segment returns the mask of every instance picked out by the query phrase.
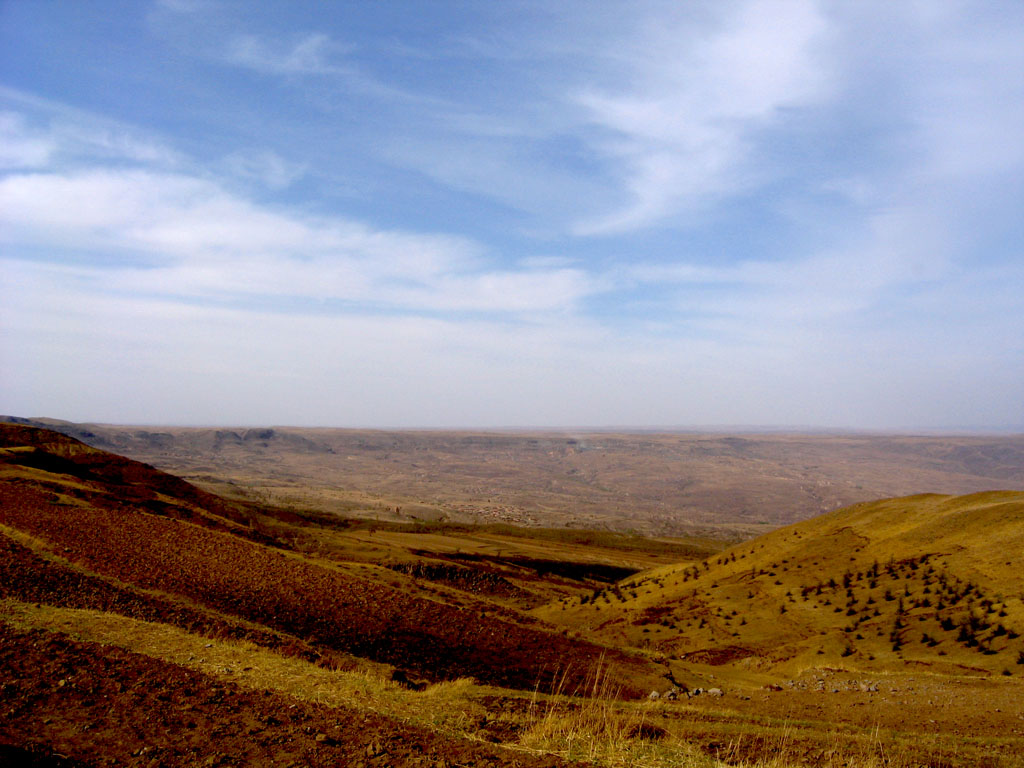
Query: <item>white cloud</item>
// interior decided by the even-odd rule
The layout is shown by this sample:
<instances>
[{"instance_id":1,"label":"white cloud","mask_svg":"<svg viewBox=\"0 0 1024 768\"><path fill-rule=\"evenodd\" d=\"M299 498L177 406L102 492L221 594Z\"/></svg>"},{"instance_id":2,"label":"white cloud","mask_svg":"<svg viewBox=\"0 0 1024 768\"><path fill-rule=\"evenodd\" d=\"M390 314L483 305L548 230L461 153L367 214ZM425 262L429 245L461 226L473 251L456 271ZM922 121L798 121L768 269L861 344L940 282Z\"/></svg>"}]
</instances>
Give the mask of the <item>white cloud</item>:
<instances>
[{"instance_id":1,"label":"white cloud","mask_svg":"<svg viewBox=\"0 0 1024 768\"><path fill-rule=\"evenodd\" d=\"M0 103L8 107L0 113L0 158L7 156L9 169L26 168L41 169L58 165L81 164L95 165L103 162L134 163L170 168L182 164L183 157L159 138L117 121L99 117L86 111L20 91L0 86Z\"/></svg>"},{"instance_id":2,"label":"white cloud","mask_svg":"<svg viewBox=\"0 0 1024 768\"><path fill-rule=\"evenodd\" d=\"M997 365L1001 351L995 343L973 350L970 335L949 340L942 356L900 337L831 332L826 339L807 333L802 344L781 348L774 344L738 347L716 338L692 339L608 329L576 317L526 325L471 318L450 319L387 315L287 314L190 305L159 298L99 294L81 269L21 263L7 269L9 300L0 305L0 346L13 362L2 388L6 410L87 420L156 423L362 425L366 426L757 424L884 425L995 423L1024 416L1021 399L1006 407L1007 392L1021 393L1022 357ZM975 365L984 360L989 375L979 383Z\"/></svg>"},{"instance_id":3,"label":"white cloud","mask_svg":"<svg viewBox=\"0 0 1024 768\"><path fill-rule=\"evenodd\" d=\"M554 12L563 25L517 44L528 23L495 37L508 56L419 61L394 84L357 72L397 72L376 48L352 53L337 43L348 30L335 25L326 36L280 28L234 38L225 55L224 29L239 30L225 5L179 53L189 55L207 95L228 83L243 108L280 111L266 126L236 125L236 114L201 114L180 138L197 156L188 158L158 134L0 88L8 110L0 119L0 282L1 394L8 410L84 418L366 424L638 424L770 422L871 425L1024 421L1024 255L1017 244L1024 127L1021 15L972 3L830 4L785 0L681 3L650 1L629 17L606 3ZM474 238L368 224L425 218L443 205L460 206L448 220ZM316 192L342 176L367 218L356 221ZM224 75L209 59L273 76L294 90L279 106L280 89ZM417 209L417 196L438 193L423 175L448 189ZM207 143L199 120L218 126ZM664 223L693 225L681 237Z\"/></svg>"},{"instance_id":4,"label":"white cloud","mask_svg":"<svg viewBox=\"0 0 1024 768\"><path fill-rule=\"evenodd\" d=\"M431 311L478 311L489 312L568 311L596 285L578 269L530 267L516 271L489 266L479 247L465 239L441 235L382 231L339 218L316 218L264 208L228 192L211 181L180 174L108 169L70 173L12 174L0 180L0 219L8 244L116 251L135 263L133 267L98 267L94 275L108 289L132 293L230 299L254 295L270 302L281 298L354 302L365 307Z\"/></svg>"},{"instance_id":5,"label":"white cloud","mask_svg":"<svg viewBox=\"0 0 1024 768\"><path fill-rule=\"evenodd\" d=\"M36 135L29 131L22 115L10 112L0 112L0 170L44 167L50 160L55 148L54 142L48 138Z\"/></svg>"},{"instance_id":6,"label":"white cloud","mask_svg":"<svg viewBox=\"0 0 1024 768\"><path fill-rule=\"evenodd\" d=\"M1024 163L1024 76L1024 48L1021 44L1024 19L999 17L978 23L975 8L953 3L940 14L926 8L916 20L923 33L918 65L928 69L925 73L916 72L919 86L911 91L908 108L925 151L926 170L935 176L950 180L967 175L1019 172Z\"/></svg>"},{"instance_id":7,"label":"white cloud","mask_svg":"<svg viewBox=\"0 0 1024 768\"><path fill-rule=\"evenodd\" d=\"M0 241L7 243L6 259L15 259L22 250L48 249L76 260L91 252L109 255L97 263L85 256L77 278L103 293L173 297L177 300L259 301L263 307L307 301L317 311L322 302L340 302L334 311L471 312L504 313L571 312L584 297L600 289L599 283L580 270L560 263L493 264L480 246L469 239L449 235L376 229L340 216L313 216L291 209L258 204L208 176L189 172L173 153L146 149L161 146L135 132L75 112L44 104L54 118L39 125L12 111L0 124L24 148L22 166L32 159L30 171L18 168L0 178ZM238 153L226 162L236 173L261 175L270 183L291 181L300 170L272 152L253 154Z\"/></svg>"},{"instance_id":8,"label":"white cloud","mask_svg":"<svg viewBox=\"0 0 1024 768\"><path fill-rule=\"evenodd\" d=\"M576 97L602 134L595 147L620 167L629 200L619 210L577 224L580 234L605 234L641 228L674 214L698 208L748 184L756 132L785 117L785 111L817 103L830 93L830 82L821 44L828 24L812 0L775 0L721 5L728 11L716 30L694 29L690 20L649 25L613 59L626 66L625 85L614 88L591 87Z\"/></svg>"}]
</instances>

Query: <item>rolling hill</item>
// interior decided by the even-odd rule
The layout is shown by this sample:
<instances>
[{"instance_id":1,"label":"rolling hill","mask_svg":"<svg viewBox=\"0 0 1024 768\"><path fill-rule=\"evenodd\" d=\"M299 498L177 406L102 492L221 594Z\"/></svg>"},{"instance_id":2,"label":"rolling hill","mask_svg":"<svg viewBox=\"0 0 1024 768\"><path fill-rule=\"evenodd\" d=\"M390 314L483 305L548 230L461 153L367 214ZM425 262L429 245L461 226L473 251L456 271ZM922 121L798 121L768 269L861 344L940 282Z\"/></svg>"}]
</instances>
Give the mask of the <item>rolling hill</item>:
<instances>
[{"instance_id":1,"label":"rolling hill","mask_svg":"<svg viewBox=\"0 0 1024 768\"><path fill-rule=\"evenodd\" d=\"M197 605L214 615L255 624L307 643L391 665L417 677L436 680L467 676L495 684L529 688L549 683L553 671L578 659L581 670L604 655L628 667L628 679L642 679L650 664L584 642L571 640L510 619L510 612L500 617L487 614L487 605L455 605L397 588L402 578L387 570L392 585L363 574L376 569L362 563L346 568L292 551L261 530L255 513L243 524L240 510L161 472L52 433L10 426L0 428L0 525L12 531L3 540L12 553L5 561L4 589L8 596L23 596L18 590L30 588L38 568L27 563L41 559L50 567L102 579L131 591L155 592L164 599Z\"/></svg>"},{"instance_id":2,"label":"rolling hill","mask_svg":"<svg viewBox=\"0 0 1024 768\"><path fill-rule=\"evenodd\" d=\"M1024 492L994 491L963 496L928 495L857 504L729 547L707 538L649 538L606 531L419 520L371 520L216 495L152 467L33 425L0 424L0 763L85 767L230 765L399 766L599 765L692 768L817 766L874 768L1020 766L1024 745L1024 589L1015 564L1024 546Z\"/></svg>"},{"instance_id":3,"label":"rolling hill","mask_svg":"<svg viewBox=\"0 0 1024 768\"><path fill-rule=\"evenodd\" d=\"M1019 554L1024 551L1024 492L1003 491L959 496L925 495L860 504L799 523L733 547L700 563L657 568L579 598L565 599L536 610L537 615L611 643L649 649L674 660L753 670L796 671L813 665L836 664L881 672L911 665L922 670L1008 675L1024 673L1024 583L1020 577Z\"/></svg>"}]
</instances>

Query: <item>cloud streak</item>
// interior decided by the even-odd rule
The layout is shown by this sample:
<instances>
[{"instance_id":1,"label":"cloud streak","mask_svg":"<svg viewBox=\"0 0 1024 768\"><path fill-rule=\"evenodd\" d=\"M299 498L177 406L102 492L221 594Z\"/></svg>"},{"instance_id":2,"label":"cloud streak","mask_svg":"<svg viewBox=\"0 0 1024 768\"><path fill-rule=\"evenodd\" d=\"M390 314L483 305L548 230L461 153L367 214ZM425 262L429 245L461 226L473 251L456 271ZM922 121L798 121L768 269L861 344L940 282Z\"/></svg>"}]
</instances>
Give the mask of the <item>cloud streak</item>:
<instances>
[{"instance_id":1,"label":"cloud streak","mask_svg":"<svg viewBox=\"0 0 1024 768\"><path fill-rule=\"evenodd\" d=\"M712 29L697 33L689 19L654 28L654 20L614 58L626 62L626 87L584 90L576 98L600 132L596 149L621 167L628 199L621 209L577 224L576 231L587 235L615 233L645 227L745 188L757 170L750 165L759 131L786 119L786 112L817 104L830 93L829 75L821 46L828 22L811 0L780 0L723 5L725 17L712 20Z\"/></svg>"},{"instance_id":2,"label":"cloud streak","mask_svg":"<svg viewBox=\"0 0 1024 768\"><path fill-rule=\"evenodd\" d=\"M266 74L283 75L351 75L351 68L334 63L334 59L351 49L333 43L326 34L312 33L289 46L274 45L255 35L245 34L235 36L228 42L225 57L228 62Z\"/></svg>"}]
</instances>

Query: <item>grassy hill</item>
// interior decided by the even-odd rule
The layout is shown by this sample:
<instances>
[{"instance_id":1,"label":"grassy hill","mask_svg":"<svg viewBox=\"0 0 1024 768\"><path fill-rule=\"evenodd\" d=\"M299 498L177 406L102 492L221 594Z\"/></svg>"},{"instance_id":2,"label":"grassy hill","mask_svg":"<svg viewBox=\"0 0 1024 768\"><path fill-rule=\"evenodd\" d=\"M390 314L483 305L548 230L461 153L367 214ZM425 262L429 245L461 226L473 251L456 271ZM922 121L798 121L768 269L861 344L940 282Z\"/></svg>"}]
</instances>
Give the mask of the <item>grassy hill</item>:
<instances>
[{"instance_id":1,"label":"grassy hill","mask_svg":"<svg viewBox=\"0 0 1024 768\"><path fill-rule=\"evenodd\" d=\"M1024 551L1024 493L1006 491L959 496L925 495L860 504L769 533L696 564L657 568L580 598L562 600L536 610L538 616L576 629L607 642L643 648L670 659L751 670L798 671L812 665L834 664L882 672L912 664L923 670L1011 675L1024 675L1024 588L1019 569L1019 554Z\"/></svg>"}]
</instances>

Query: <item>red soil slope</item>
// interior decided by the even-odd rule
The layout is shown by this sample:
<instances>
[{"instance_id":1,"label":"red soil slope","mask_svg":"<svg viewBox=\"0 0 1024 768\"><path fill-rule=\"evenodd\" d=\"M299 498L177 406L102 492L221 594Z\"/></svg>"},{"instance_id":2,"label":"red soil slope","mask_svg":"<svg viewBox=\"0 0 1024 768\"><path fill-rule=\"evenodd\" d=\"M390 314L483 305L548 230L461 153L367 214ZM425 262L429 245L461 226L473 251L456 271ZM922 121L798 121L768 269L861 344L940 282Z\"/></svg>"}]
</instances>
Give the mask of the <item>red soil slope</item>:
<instances>
[{"instance_id":1,"label":"red soil slope","mask_svg":"<svg viewBox=\"0 0 1024 768\"><path fill-rule=\"evenodd\" d=\"M331 766L444 766L548 768L564 764L556 759L508 752L488 745L450 739L373 713L299 703L286 697L213 681L190 670L108 646L76 642L50 633L17 631L0 622L0 745L17 745L17 750L0 748L0 764L19 764L36 753L37 765L82 767L103 765L148 766L304 765L316 768Z\"/></svg>"},{"instance_id":2,"label":"red soil slope","mask_svg":"<svg viewBox=\"0 0 1024 768\"><path fill-rule=\"evenodd\" d=\"M643 693L659 673L649 662L584 642L422 598L340 572L334 568L252 541L251 531L211 515L204 498L189 491L173 497L179 486L148 467L140 468L119 457L111 457L112 470L103 463L109 455L53 433L0 424L0 446L25 445L27 436L41 451L29 459L6 450L0 474L0 522L40 539L77 566L127 584L183 597L228 615L239 617L320 646L391 664L432 680L470 676L487 683L520 688L546 687L561 670L569 669L568 686L583 685L586 675L603 657L626 695ZM151 505L124 503L125 487Z\"/></svg>"}]
</instances>

